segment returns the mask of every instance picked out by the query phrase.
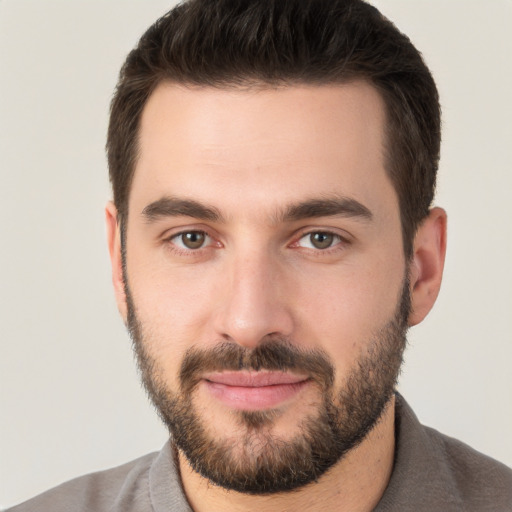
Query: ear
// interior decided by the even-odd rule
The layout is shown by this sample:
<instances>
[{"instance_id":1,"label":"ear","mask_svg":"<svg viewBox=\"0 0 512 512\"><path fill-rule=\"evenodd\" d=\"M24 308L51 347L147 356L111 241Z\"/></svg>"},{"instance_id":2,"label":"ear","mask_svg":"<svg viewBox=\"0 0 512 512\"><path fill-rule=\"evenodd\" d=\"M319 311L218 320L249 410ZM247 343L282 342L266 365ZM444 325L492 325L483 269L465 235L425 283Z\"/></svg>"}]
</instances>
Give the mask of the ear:
<instances>
[{"instance_id":1,"label":"ear","mask_svg":"<svg viewBox=\"0 0 512 512\"><path fill-rule=\"evenodd\" d=\"M106 206L105 210L105 214L108 246L110 255L112 271L112 280L114 287L117 305L120 313L126 324L127 314L126 297L123 276L123 269L120 226L118 220L117 210L113 202L109 202Z\"/></svg>"},{"instance_id":2,"label":"ear","mask_svg":"<svg viewBox=\"0 0 512 512\"><path fill-rule=\"evenodd\" d=\"M440 290L446 251L446 240L447 218L446 212L440 208L433 208L418 229L414 240L413 259L410 269L410 278L412 309L409 318L409 325L412 326L422 322L433 306Z\"/></svg>"}]
</instances>

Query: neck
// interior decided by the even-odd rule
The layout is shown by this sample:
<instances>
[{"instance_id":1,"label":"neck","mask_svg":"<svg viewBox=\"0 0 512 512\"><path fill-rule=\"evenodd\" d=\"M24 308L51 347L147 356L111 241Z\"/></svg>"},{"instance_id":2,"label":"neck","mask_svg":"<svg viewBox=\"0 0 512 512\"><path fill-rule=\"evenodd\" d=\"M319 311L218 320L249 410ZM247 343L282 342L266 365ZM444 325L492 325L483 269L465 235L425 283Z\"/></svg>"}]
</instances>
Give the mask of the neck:
<instances>
[{"instance_id":1,"label":"neck","mask_svg":"<svg viewBox=\"0 0 512 512\"><path fill-rule=\"evenodd\" d=\"M333 511L369 512L375 508L386 489L393 467L395 439L394 432L395 398L393 397L388 404L377 424L361 443L350 451L318 480L296 491L262 496L250 495L227 490L212 484L192 469L181 452L179 455L179 463L183 487L189 503L195 512L205 512L213 510L223 510L227 512L241 512L257 510L264 510L270 512L279 512L298 510L302 512Z\"/></svg>"}]
</instances>

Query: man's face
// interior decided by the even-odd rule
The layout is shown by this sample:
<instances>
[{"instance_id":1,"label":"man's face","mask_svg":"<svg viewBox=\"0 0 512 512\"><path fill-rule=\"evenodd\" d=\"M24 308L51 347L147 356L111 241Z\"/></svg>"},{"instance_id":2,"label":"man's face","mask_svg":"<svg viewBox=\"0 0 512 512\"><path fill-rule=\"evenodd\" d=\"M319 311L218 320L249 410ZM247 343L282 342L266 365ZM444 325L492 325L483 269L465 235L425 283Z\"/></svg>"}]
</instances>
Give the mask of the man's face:
<instances>
[{"instance_id":1,"label":"man's face","mask_svg":"<svg viewBox=\"0 0 512 512\"><path fill-rule=\"evenodd\" d=\"M297 487L317 478L368 433L383 411L395 384L405 340L409 298L397 197L384 169L384 108L378 93L366 83L251 90L226 90L160 85L150 98L142 116L139 155L130 196L125 245L125 271L128 323L133 334L145 384L181 449L198 472L224 486L246 492L273 492Z\"/></svg>"}]
</instances>

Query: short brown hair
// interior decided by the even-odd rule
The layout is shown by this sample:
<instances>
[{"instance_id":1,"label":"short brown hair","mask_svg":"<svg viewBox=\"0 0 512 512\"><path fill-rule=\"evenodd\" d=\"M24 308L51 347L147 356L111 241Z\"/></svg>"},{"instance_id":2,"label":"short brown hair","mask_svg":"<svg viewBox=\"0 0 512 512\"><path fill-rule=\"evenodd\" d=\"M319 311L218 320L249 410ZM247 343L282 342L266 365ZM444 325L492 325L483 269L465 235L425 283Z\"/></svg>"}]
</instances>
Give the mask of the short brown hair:
<instances>
[{"instance_id":1,"label":"short brown hair","mask_svg":"<svg viewBox=\"0 0 512 512\"><path fill-rule=\"evenodd\" d=\"M138 154L138 133L141 114L149 97L159 83L166 81L177 83L224 88L256 84L274 86L301 84L336 84L361 79L369 82L379 91L386 105L386 170L398 195L406 257L411 257L413 239L418 226L427 215L434 195L440 148L440 111L438 93L433 79L420 54L405 35L401 32L375 8L361 0L189 0L175 7L151 26L128 56L121 70L118 84L112 102L107 144L108 164L115 202L121 221L127 216L129 193Z\"/></svg>"}]
</instances>

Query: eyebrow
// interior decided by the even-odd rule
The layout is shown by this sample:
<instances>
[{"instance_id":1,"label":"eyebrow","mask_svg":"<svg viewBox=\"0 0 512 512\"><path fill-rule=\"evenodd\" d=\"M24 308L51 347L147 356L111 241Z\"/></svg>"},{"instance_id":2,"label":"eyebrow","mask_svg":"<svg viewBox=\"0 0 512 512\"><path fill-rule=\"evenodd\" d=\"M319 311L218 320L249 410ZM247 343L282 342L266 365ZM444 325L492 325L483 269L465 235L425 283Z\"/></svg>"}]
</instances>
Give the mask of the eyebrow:
<instances>
[{"instance_id":1,"label":"eyebrow","mask_svg":"<svg viewBox=\"0 0 512 512\"><path fill-rule=\"evenodd\" d=\"M148 222L152 222L167 217L185 216L213 222L220 222L224 219L217 208L204 205L194 200L171 197L164 197L151 203L144 208L142 213Z\"/></svg>"},{"instance_id":2,"label":"eyebrow","mask_svg":"<svg viewBox=\"0 0 512 512\"><path fill-rule=\"evenodd\" d=\"M313 198L293 204L287 206L274 217L274 223L291 222L309 218L324 217L334 217L357 218L369 221L373 218L372 212L365 206L357 200L341 196L324 198ZM189 199L166 196L147 205L142 212L147 222L153 222L162 218L184 216L212 222L226 222L217 208Z\"/></svg>"},{"instance_id":3,"label":"eyebrow","mask_svg":"<svg viewBox=\"0 0 512 512\"><path fill-rule=\"evenodd\" d=\"M321 217L335 217L358 218L364 220L371 221L373 217L372 213L368 208L358 201L354 199L341 196L330 197L315 199L315 198L307 200L288 206L284 211L280 217L285 221L295 221L308 218Z\"/></svg>"}]
</instances>

